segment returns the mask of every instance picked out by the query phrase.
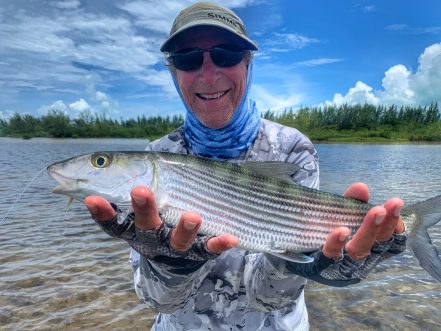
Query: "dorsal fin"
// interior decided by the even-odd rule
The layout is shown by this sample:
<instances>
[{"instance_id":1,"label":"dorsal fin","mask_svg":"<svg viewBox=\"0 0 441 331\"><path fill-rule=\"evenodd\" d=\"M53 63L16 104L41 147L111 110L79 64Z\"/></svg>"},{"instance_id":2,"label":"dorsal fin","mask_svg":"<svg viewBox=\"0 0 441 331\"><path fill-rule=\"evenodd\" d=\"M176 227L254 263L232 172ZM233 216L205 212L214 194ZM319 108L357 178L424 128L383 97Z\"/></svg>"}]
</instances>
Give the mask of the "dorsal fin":
<instances>
[{"instance_id":1,"label":"dorsal fin","mask_svg":"<svg viewBox=\"0 0 441 331\"><path fill-rule=\"evenodd\" d=\"M250 168L252 171L264 176L276 178L286 183L293 184L293 176L300 170L300 166L290 163L286 162L274 161L269 161L261 162L254 161L250 162L247 162L240 165Z\"/></svg>"}]
</instances>

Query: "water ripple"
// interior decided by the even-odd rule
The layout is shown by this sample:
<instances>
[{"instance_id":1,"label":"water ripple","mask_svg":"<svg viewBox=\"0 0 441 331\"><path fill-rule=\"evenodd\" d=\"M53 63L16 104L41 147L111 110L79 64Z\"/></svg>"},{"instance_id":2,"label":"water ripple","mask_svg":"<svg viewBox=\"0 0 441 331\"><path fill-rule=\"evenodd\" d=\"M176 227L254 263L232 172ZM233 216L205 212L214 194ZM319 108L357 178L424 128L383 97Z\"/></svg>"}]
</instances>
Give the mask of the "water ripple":
<instances>
[{"instance_id":1,"label":"water ripple","mask_svg":"<svg viewBox=\"0 0 441 331\"><path fill-rule=\"evenodd\" d=\"M139 301L134 293L132 276L128 260L128 246L122 242L108 237L97 228L80 202L75 204L66 212L67 198L50 193L54 183L44 172L23 195L15 209L0 227L0 330L69 330L88 329L105 330L114 329L147 330L156 314ZM406 253L382 264L363 282L348 288L332 288L308 282L306 296L313 330L328 330L333 328L357 330L377 329L392 330L435 330L441 325L439 287L414 261L411 255ZM437 145L318 145L321 164L321 186L323 190L342 194L351 182L365 181L371 189L373 201L380 203L391 196L401 196L408 204L441 193L441 147ZM100 150L142 150L146 143L142 140L63 140L43 139L21 140L0 138L1 172L0 177L0 220L34 175L52 162L79 154ZM441 247L441 231L439 225L431 233L435 243Z\"/></svg>"}]
</instances>

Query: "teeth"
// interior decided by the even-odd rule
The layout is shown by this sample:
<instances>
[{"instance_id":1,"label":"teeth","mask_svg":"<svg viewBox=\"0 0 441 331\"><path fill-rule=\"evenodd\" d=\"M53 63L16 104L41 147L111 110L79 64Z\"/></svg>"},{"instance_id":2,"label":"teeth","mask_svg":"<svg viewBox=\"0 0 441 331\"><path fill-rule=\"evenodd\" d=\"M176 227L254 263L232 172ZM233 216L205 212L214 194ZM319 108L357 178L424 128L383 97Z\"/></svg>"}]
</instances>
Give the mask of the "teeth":
<instances>
[{"instance_id":1,"label":"teeth","mask_svg":"<svg viewBox=\"0 0 441 331\"><path fill-rule=\"evenodd\" d=\"M225 94L227 92L218 92L220 93L212 94L197 94L202 98L207 100L211 99L215 99L219 98Z\"/></svg>"}]
</instances>

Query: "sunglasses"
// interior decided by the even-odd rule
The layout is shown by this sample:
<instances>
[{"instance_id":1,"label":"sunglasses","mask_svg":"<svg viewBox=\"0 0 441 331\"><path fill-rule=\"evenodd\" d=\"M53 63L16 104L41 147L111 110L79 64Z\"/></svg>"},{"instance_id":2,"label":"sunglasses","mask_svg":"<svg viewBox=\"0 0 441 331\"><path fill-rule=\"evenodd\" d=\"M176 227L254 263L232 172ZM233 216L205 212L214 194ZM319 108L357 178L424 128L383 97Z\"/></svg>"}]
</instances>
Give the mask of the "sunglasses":
<instances>
[{"instance_id":1,"label":"sunglasses","mask_svg":"<svg viewBox=\"0 0 441 331\"><path fill-rule=\"evenodd\" d=\"M168 58L169 62L177 69L183 71L191 71L199 69L203 63L203 52L209 51L211 59L216 66L223 68L227 68L232 67L241 62L247 51L231 45L218 45L208 49L192 48L183 49L177 52L172 52Z\"/></svg>"}]
</instances>

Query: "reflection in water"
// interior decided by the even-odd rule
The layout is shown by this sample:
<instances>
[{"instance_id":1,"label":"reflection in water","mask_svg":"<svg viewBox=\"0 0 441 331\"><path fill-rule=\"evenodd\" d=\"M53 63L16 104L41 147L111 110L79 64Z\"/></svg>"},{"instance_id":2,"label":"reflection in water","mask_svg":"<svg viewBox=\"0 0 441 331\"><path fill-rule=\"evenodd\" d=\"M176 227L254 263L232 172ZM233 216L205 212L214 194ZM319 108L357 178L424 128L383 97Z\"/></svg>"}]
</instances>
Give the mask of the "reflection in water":
<instances>
[{"instance_id":1,"label":"reflection in water","mask_svg":"<svg viewBox=\"0 0 441 331\"><path fill-rule=\"evenodd\" d=\"M50 193L56 183L43 172L23 195L15 209L0 227L0 329L10 330L21 329L120 329L147 330L155 314L139 302L134 292L128 257L128 247L122 242L108 237L95 226L84 207L77 202L66 212L67 198ZM441 324L439 287L424 271L417 267L409 254L403 254L382 265L364 282L349 288L337 289L309 283L306 294L313 330L327 330L334 328L357 330L378 329L398 330L435 329ZM342 193L349 184L356 181L366 182L370 186L373 201L379 203L388 197L400 196L408 203L441 193L441 146L433 145L318 145L321 168L321 186L323 190ZM143 140L54 140L46 139L20 140L0 138L0 220L33 176L50 163L75 155L101 150L142 150L147 142ZM441 248L440 225L431 234L436 245Z\"/></svg>"}]
</instances>

